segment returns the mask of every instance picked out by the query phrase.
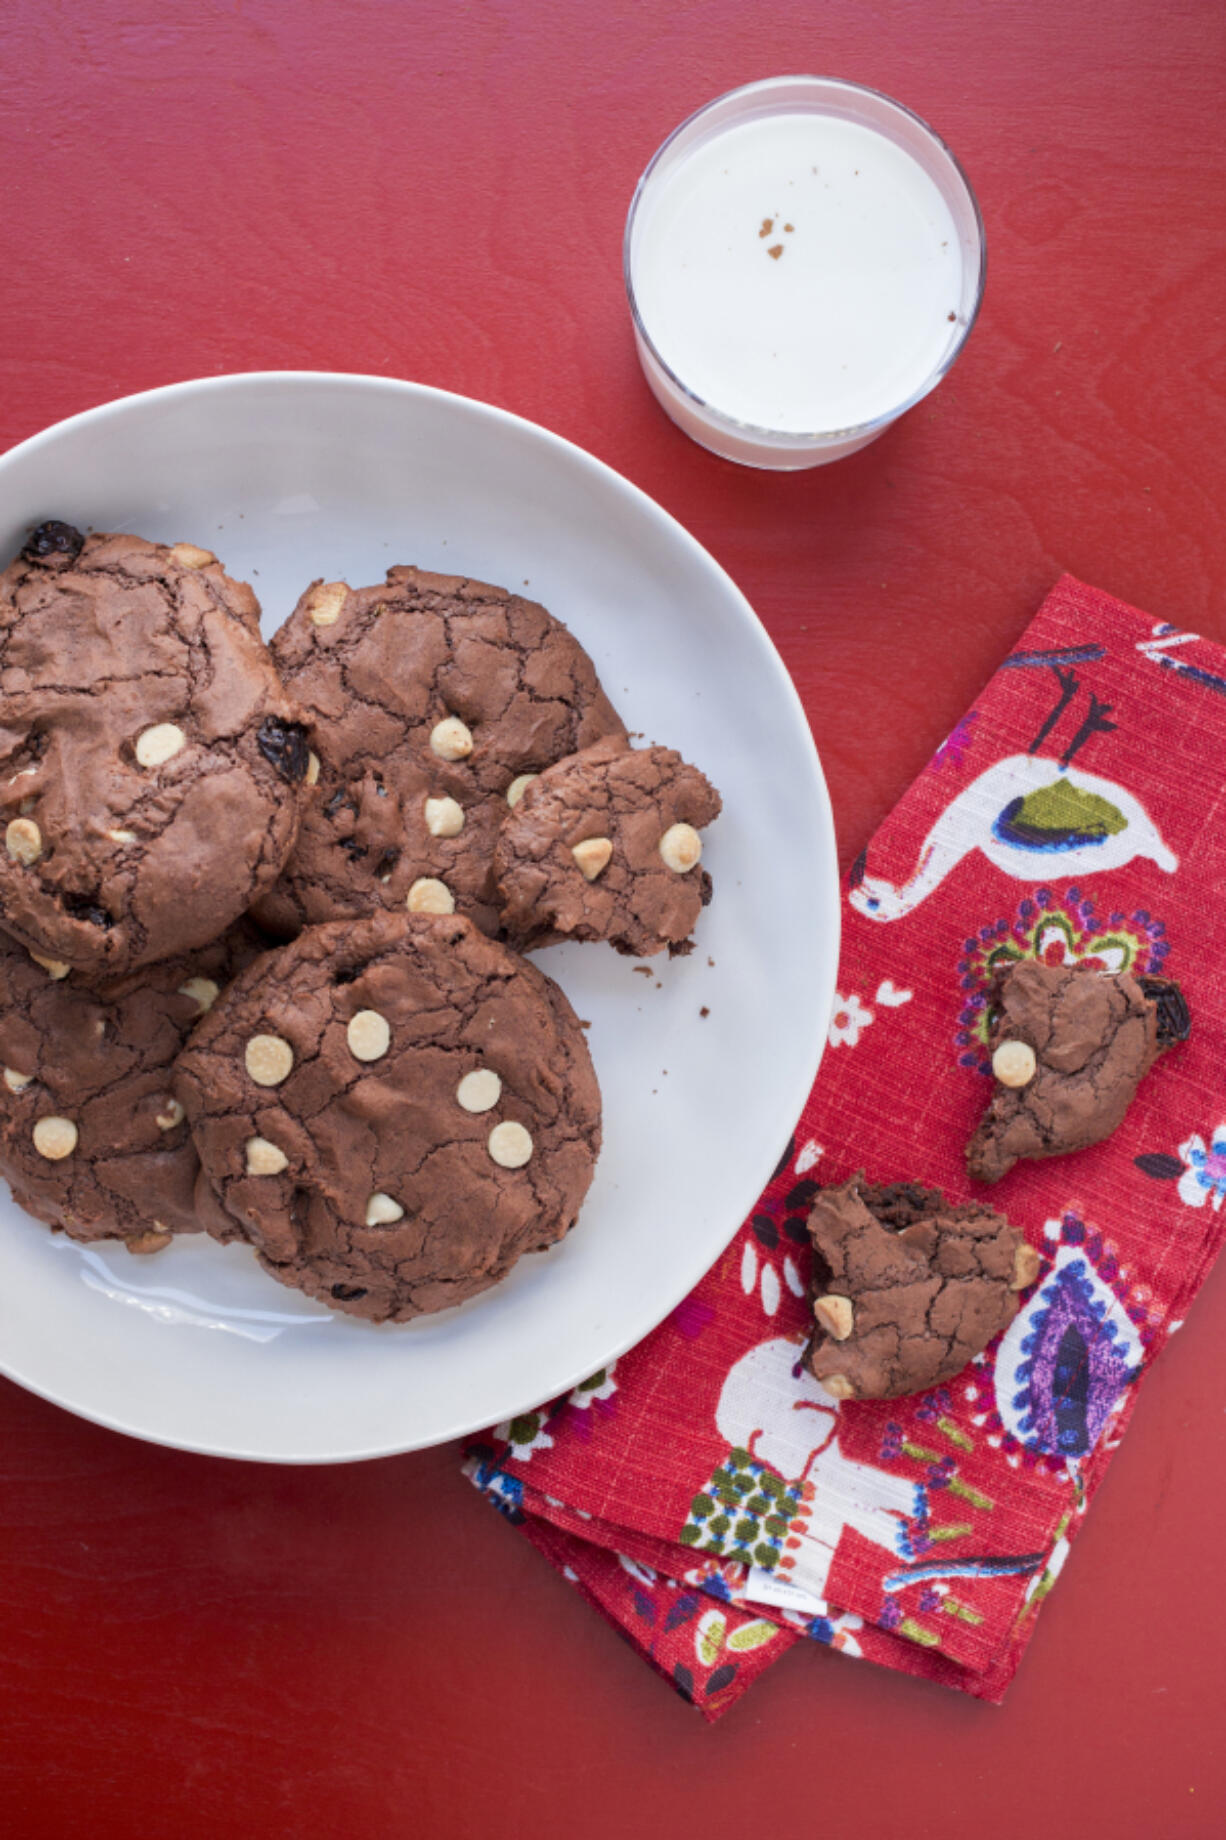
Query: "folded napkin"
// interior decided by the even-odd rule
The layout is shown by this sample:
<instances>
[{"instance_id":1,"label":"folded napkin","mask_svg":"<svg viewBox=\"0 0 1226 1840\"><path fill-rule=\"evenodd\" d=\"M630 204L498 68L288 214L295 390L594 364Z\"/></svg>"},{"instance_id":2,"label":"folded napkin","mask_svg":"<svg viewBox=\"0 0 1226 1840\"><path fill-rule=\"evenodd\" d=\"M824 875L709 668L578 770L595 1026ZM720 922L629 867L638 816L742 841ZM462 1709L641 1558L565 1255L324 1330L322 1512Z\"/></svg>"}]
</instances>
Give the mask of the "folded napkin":
<instances>
[{"instance_id":1,"label":"folded napkin","mask_svg":"<svg viewBox=\"0 0 1226 1840\"><path fill-rule=\"evenodd\" d=\"M1226 652L1064 577L1024 636L847 876L840 983L821 1072L784 1160L735 1240L691 1295L645 1341L563 1399L497 1428L468 1452L468 1473L490 1499L707 1717L716 1717L784 1650L802 1637L999 1702L1134 1407L1140 1380L1184 1315L1221 1243L1226 1175L1226 1059L1218 903L1226 881ZM809 1327L807 1211L816 1188L864 1168L873 1181L916 1179L963 1200L972 1194L962 1150L991 1093L985 991L997 966L1022 956L1175 977L1192 1009L1192 1038L1159 1059L1118 1131L1107 1142L1067 1157L1022 1164L981 1197L1003 1210L1041 1255L1040 1273L1012 1326L956 1379L916 1398L836 1403L798 1365Z\"/></svg>"}]
</instances>

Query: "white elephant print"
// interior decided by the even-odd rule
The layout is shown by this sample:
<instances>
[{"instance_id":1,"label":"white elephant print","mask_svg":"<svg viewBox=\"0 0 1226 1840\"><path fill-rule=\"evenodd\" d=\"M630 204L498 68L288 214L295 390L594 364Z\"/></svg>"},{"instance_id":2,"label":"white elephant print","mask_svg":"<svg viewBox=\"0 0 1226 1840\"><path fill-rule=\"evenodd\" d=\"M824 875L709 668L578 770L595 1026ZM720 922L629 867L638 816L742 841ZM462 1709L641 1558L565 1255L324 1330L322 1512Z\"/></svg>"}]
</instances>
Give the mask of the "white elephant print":
<instances>
[{"instance_id":1,"label":"white elephant print","mask_svg":"<svg viewBox=\"0 0 1226 1840\"><path fill-rule=\"evenodd\" d=\"M785 1558L788 1582L814 1597L825 1598L828 1572L844 1529L851 1528L897 1557L908 1552L908 1530L928 1514L925 1488L842 1454L838 1440L839 1406L800 1365L804 1337L776 1337L754 1346L733 1365L724 1383L716 1411L716 1425L730 1449L705 1488L697 1493L680 1537L681 1543L775 1573Z\"/></svg>"}]
</instances>

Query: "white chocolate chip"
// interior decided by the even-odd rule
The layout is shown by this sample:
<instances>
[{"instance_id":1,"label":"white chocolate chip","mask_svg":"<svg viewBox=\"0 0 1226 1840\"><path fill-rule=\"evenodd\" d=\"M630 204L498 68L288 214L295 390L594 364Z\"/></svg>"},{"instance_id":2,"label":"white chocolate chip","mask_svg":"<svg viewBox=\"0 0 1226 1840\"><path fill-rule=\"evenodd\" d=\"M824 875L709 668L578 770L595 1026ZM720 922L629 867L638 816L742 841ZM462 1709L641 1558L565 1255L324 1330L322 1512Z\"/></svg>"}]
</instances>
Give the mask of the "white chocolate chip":
<instances>
[{"instance_id":1,"label":"white chocolate chip","mask_svg":"<svg viewBox=\"0 0 1226 1840\"><path fill-rule=\"evenodd\" d=\"M167 762L180 752L186 744L186 736L183 730L174 723L163 723L152 726L141 733L135 744L135 754L138 764L147 769L153 769Z\"/></svg>"},{"instance_id":2,"label":"white chocolate chip","mask_svg":"<svg viewBox=\"0 0 1226 1840\"><path fill-rule=\"evenodd\" d=\"M387 1053L391 1038L390 1026L383 1015L373 1009L364 1009L357 1012L348 1023L347 1039L350 1052L358 1061L369 1062L377 1060Z\"/></svg>"},{"instance_id":3,"label":"white chocolate chip","mask_svg":"<svg viewBox=\"0 0 1226 1840\"><path fill-rule=\"evenodd\" d=\"M829 1396L841 1401L855 1397L855 1388L852 1382L844 1375L836 1373L820 1380L820 1384Z\"/></svg>"},{"instance_id":4,"label":"white chocolate chip","mask_svg":"<svg viewBox=\"0 0 1226 1840\"><path fill-rule=\"evenodd\" d=\"M516 1169L526 1165L533 1153L533 1143L530 1134L521 1124L511 1121L504 1121L494 1127L489 1136L487 1146L490 1157L498 1166L509 1169Z\"/></svg>"},{"instance_id":5,"label":"white chocolate chip","mask_svg":"<svg viewBox=\"0 0 1226 1840\"><path fill-rule=\"evenodd\" d=\"M395 1199L383 1192L375 1192L369 1198L365 1213L365 1223L368 1227L394 1223L404 1218L404 1209Z\"/></svg>"},{"instance_id":6,"label":"white chocolate chip","mask_svg":"<svg viewBox=\"0 0 1226 1840\"><path fill-rule=\"evenodd\" d=\"M1016 1249L1014 1264L1014 1274L1009 1288L1014 1291L1019 1291L1028 1287L1035 1282L1039 1274L1041 1262L1038 1251L1028 1243L1024 1243Z\"/></svg>"},{"instance_id":7,"label":"white chocolate chip","mask_svg":"<svg viewBox=\"0 0 1226 1840\"><path fill-rule=\"evenodd\" d=\"M177 994L181 994L195 1001L202 1013L209 1011L220 993L219 985L211 979L201 976L191 978L178 988Z\"/></svg>"},{"instance_id":8,"label":"white chocolate chip","mask_svg":"<svg viewBox=\"0 0 1226 1840\"><path fill-rule=\"evenodd\" d=\"M5 834L5 844L7 852L14 860L28 866L38 859L42 852L42 836L38 825L26 817L20 817L8 822Z\"/></svg>"},{"instance_id":9,"label":"white chocolate chip","mask_svg":"<svg viewBox=\"0 0 1226 1840\"><path fill-rule=\"evenodd\" d=\"M471 732L459 718L449 716L436 724L430 733L430 746L435 755L447 761L456 761L467 757L472 753L474 744Z\"/></svg>"},{"instance_id":10,"label":"white chocolate chip","mask_svg":"<svg viewBox=\"0 0 1226 1840\"><path fill-rule=\"evenodd\" d=\"M571 853L584 878L592 883L604 870L611 859L613 848L612 841L604 836L584 840L574 847Z\"/></svg>"},{"instance_id":11,"label":"white chocolate chip","mask_svg":"<svg viewBox=\"0 0 1226 1840\"><path fill-rule=\"evenodd\" d=\"M1037 1061L1033 1048L1026 1042L1014 1038L999 1044L992 1057L992 1071L995 1078L1005 1087L1018 1088L1026 1086L1033 1080L1037 1071Z\"/></svg>"},{"instance_id":12,"label":"white chocolate chip","mask_svg":"<svg viewBox=\"0 0 1226 1840\"><path fill-rule=\"evenodd\" d=\"M660 841L659 852L667 867L677 873L686 873L698 864L702 851L702 842L698 832L687 823L676 823L665 832Z\"/></svg>"},{"instance_id":13,"label":"white chocolate chip","mask_svg":"<svg viewBox=\"0 0 1226 1840\"><path fill-rule=\"evenodd\" d=\"M308 763L305 778L305 784L314 786L318 781L321 769L321 763L317 754L312 750L308 750Z\"/></svg>"},{"instance_id":14,"label":"white chocolate chip","mask_svg":"<svg viewBox=\"0 0 1226 1840\"><path fill-rule=\"evenodd\" d=\"M308 603L308 618L315 627L328 627L337 623L349 591L348 584L339 581L321 585L312 591Z\"/></svg>"},{"instance_id":15,"label":"white chocolate chip","mask_svg":"<svg viewBox=\"0 0 1226 1840\"><path fill-rule=\"evenodd\" d=\"M470 1072L460 1080L456 1093L456 1100L466 1112L477 1114L490 1110L498 1103L502 1089L501 1079L493 1070L481 1068Z\"/></svg>"},{"instance_id":16,"label":"white chocolate chip","mask_svg":"<svg viewBox=\"0 0 1226 1840\"><path fill-rule=\"evenodd\" d=\"M294 1065L294 1056L290 1044L282 1038L271 1034L258 1034L249 1040L245 1049L245 1063L248 1074L256 1084L266 1087L278 1086L287 1078Z\"/></svg>"},{"instance_id":17,"label":"white chocolate chip","mask_svg":"<svg viewBox=\"0 0 1226 1840\"><path fill-rule=\"evenodd\" d=\"M173 1235L155 1222L155 1230L148 1230L143 1233L132 1236L124 1241L128 1252L134 1255L148 1255L158 1252L172 1243Z\"/></svg>"},{"instance_id":18,"label":"white chocolate chip","mask_svg":"<svg viewBox=\"0 0 1226 1840\"><path fill-rule=\"evenodd\" d=\"M831 1293L818 1297L813 1304L813 1313L816 1320L835 1340L844 1341L850 1336L854 1327L854 1307L851 1299L843 1295Z\"/></svg>"},{"instance_id":19,"label":"white chocolate chip","mask_svg":"<svg viewBox=\"0 0 1226 1840\"><path fill-rule=\"evenodd\" d=\"M507 790L505 796L508 806L513 809L518 803L529 785L540 776L536 773L525 773L514 778Z\"/></svg>"},{"instance_id":20,"label":"white chocolate chip","mask_svg":"<svg viewBox=\"0 0 1226 1840\"><path fill-rule=\"evenodd\" d=\"M455 912L455 902L452 893L442 881L434 878L420 878L411 885L406 898L406 904L409 912L442 915L449 915Z\"/></svg>"},{"instance_id":21,"label":"white chocolate chip","mask_svg":"<svg viewBox=\"0 0 1226 1840\"><path fill-rule=\"evenodd\" d=\"M245 1142L245 1167L248 1174L260 1176L281 1174L288 1166L288 1158L282 1149L261 1136L253 1136Z\"/></svg>"},{"instance_id":22,"label":"white chocolate chip","mask_svg":"<svg viewBox=\"0 0 1226 1840\"><path fill-rule=\"evenodd\" d=\"M51 1116L41 1118L35 1123L32 1134L34 1146L39 1155L48 1160L59 1161L71 1155L78 1144L78 1129L71 1120L62 1117Z\"/></svg>"},{"instance_id":23,"label":"white chocolate chip","mask_svg":"<svg viewBox=\"0 0 1226 1840\"><path fill-rule=\"evenodd\" d=\"M22 778L36 775L38 771L38 766L30 766L20 770L12 776L8 782L10 786L16 784L16 782Z\"/></svg>"},{"instance_id":24,"label":"white chocolate chip","mask_svg":"<svg viewBox=\"0 0 1226 1840\"><path fill-rule=\"evenodd\" d=\"M459 834L464 827L465 817L464 810L454 798L448 797L426 798L425 805L425 821L428 832L434 837L451 837Z\"/></svg>"},{"instance_id":25,"label":"white chocolate chip","mask_svg":"<svg viewBox=\"0 0 1226 1840\"><path fill-rule=\"evenodd\" d=\"M31 952L30 956L32 960L43 968L53 980L62 980L68 976L71 968L68 963L47 957Z\"/></svg>"},{"instance_id":26,"label":"white chocolate chip","mask_svg":"<svg viewBox=\"0 0 1226 1840\"><path fill-rule=\"evenodd\" d=\"M3 1069L3 1079L8 1089L14 1093L22 1091L33 1082L34 1076L21 1073L7 1066Z\"/></svg>"},{"instance_id":27,"label":"white chocolate chip","mask_svg":"<svg viewBox=\"0 0 1226 1840\"><path fill-rule=\"evenodd\" d=\"M183 1120L185 1116L184 1108L177 1099L170 1098L163 1110L156 1114L156 1122L161 1130L166 1131L176 1128Z\"/></svg>"},{"instance_id":28,"label":"white chocolate chip","mask_svg":"<svg viewBox=\"0 0 1226 1840\"><path fill-rule=\"evenodd\" d=\"M126 829L108 828L104 834L111 840L123 846L137 841L136 833Z\"/></svg>"},{"instance_id":29,"label":"white chocolate chip","mask_svg":"<svg viewBox=\"0 0 1226 1840\"><path fill-rule=\"evenodd\" d=\"M216 563L217 559L213 553L190 543L180 542L171 546L169 553L171 559L184 568L191 570L199 570Z\"/></svg>"}]
</instances>

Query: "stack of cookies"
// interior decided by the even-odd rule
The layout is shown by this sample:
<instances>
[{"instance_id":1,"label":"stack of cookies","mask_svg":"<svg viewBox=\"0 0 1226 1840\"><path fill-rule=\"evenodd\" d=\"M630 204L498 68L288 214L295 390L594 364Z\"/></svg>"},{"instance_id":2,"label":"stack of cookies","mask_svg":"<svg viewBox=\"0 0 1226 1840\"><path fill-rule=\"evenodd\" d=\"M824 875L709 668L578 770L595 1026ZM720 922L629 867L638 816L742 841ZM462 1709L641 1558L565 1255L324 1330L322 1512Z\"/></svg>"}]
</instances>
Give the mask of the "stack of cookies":
<instances>
[{"instance_id":1,"label":"stack of cookies","mask_svg":"<svg viewBox=\"0 0 1226 1840\"><path fill-rule=\"evenodd\" d=\"M121 1238L133 1252L154 1252L185 1231L247 1242L275 1277L358 1317L399 1321L458 1303L502 1278L522 1253L550 1246L572 1227L592 1178L601 1138L600 1096L583 1029L564 993L521 954L560 939L606 941L627 954L684 953L711 888L699 835L721 806L702 774L666 747L633 748L582 647L544 608L486 584L396 566L378 588L313 582L269 647L261 641L257 599L204 549L41 524L0 580L0 1170L27 1211L78 1240Z\"/></svg>"}]
</instances>

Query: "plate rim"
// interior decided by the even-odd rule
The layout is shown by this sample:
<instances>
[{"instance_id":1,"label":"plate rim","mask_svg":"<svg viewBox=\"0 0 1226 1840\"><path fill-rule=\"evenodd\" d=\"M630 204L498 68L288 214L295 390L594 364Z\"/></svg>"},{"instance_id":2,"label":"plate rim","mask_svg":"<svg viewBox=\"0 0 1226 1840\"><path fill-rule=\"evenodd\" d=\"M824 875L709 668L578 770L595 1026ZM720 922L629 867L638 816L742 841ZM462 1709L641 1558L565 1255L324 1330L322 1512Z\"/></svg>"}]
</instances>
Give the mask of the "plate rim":
<instances>
[{"instance_id":1,"label":"plate rim","mask_svg":"<svg viewBox=\"0 0 1226 1840\"><path fill-rule=\"evenodd\" d=\"M762 658L799 725L822 831L822 858L816 870L836 892L839 886L836 831L829 791L808 714L775 642L748 598L726 569L680 520L616 468L551 428L492 403L431 384L370 373L295 368L228 372L212 377L195 377L106 400L38 430L0 455L0 492L14 463L79 427L102 424L135 407L240 392L244 387L273 386L293 391L294 386L326 384L460 405L557 449L571 463L626 495L652 519L662 520L693 558L717 574L754 632ZM166 1435L126 1422L114 1413L71 1402L13 1368L0 1346L0 1373L24 1390L88 1422L153 1445L219 1459L303 1467L370 1461L433 1448L474 1435L486 1425L453 1424L427 1437L325 1453L274 1453L208 1444L197 1437ZM597 1363L586 1362L564 1385L511 1406L497 1422L527 1414L545 1402L569 1392L593 1371L613 1363L657 1328L727 1250L764 1182L770 1180L769 1172L756 1182L716 1248L664 1303L652 1302L647 1324L616 1338ZM826 1046L824 1019L816 1019L804 1086L797 1100L797 1119L816 1078ZM832 898L831 999L837 986L842 930L841 899ZM797 1121L789 1118L775 1146L769 1168L777 1167Z\"/></svg>"}]
</instances>

